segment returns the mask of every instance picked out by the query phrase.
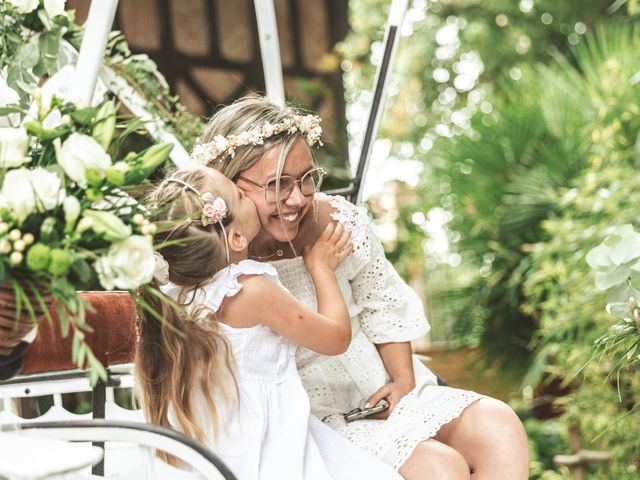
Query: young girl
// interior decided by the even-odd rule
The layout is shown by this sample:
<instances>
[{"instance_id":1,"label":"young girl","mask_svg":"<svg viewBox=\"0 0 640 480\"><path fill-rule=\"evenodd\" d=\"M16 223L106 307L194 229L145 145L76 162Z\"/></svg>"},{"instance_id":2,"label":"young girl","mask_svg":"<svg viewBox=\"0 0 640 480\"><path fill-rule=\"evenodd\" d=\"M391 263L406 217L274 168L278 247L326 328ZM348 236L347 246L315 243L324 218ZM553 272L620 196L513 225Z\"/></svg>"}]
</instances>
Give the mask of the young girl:
<instances>
[{"instance_id":1,"label":"young girl","mask_svg":"<svg viewBox=\"0 0 640 480\"><path fill-rule=\"evenodd\" d=\"M333 271L351 253L350 234L339 224L331 223L315 244L302 253L319 298L317 312L301 304L283 288L273 267L247 259L248 245L261 229L254 204L222 174L211 168L179 171L161 183L151 198L161 212L155 242L168 267L168 278L161 279L160 288L165 295L185 309L182 313L149 295L145 299L163 314L163 323L147 313L141 317L136 367L143 409L150 423L173 427L211 447L222 458L239 480L362 478L397 478L395 472L380 461L366 454L310 415L309 401L297 373L295 361L296 344L329 355L343 354L352 339L348 312Z\"/></svg>"}]
</instances>

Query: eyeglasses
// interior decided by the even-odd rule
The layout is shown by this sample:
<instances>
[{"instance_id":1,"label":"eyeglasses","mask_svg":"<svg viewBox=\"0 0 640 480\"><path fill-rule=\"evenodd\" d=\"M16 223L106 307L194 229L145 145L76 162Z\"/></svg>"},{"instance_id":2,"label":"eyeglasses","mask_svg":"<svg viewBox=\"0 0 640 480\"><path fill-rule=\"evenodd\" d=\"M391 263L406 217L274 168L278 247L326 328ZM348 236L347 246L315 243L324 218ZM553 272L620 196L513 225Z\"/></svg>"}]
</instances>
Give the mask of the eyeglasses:
<instances>
[{"instance_id":1,"label":"eyeglasses","mask_svg":"<svg viewBox=\"0 0 640 480\"><path fill-rule=\"evenodd\" d=\"M265 185L261 185L252 180L240 175L238 178L248 182L260 188L264 189L265 195L265 199L267 203L280 203L286 201L292 193L296 183L304 196L309 196L319 191L323 178L326 173L323 169L318 167L307 172L298 178L287 175L281 175L279 185L279 192L277 186L277 179L270 180Z\"/></svg>"}]
</instances>

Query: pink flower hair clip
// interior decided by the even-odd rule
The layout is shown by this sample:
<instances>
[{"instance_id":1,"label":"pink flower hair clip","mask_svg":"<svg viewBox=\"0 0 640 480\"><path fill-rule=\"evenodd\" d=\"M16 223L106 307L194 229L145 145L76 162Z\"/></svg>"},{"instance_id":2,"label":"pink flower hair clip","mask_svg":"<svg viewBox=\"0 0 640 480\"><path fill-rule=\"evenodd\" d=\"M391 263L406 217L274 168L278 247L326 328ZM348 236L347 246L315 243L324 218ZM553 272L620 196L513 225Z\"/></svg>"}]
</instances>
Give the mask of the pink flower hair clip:
<instances>
[{"instance_id":1,"label":"pink flower hair clip","mask_svg":"<svg viewBox=\"0 0 640 480\"><path fill-rule=\"evenodd\" d=\"M226 203L222 197L216 197L210 192L205 192L201 197L203 203L204 201L201 222L205 227L210 224L220 222L227 216L228 211Z\"/></svg>"}]
</instances>

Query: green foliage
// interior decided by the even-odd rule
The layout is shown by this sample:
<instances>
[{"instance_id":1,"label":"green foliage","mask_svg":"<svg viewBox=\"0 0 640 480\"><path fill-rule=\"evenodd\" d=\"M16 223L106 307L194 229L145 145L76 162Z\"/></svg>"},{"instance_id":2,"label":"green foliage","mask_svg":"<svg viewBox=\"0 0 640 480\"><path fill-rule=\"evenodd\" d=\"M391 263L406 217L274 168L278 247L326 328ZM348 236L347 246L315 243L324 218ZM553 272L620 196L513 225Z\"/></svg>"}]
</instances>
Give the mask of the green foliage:
<instances>
[{"instance_id":1,"label":"green foliage","mask_svg":"<svg viewBox=\"0 0 640 480\"><path fill-rule=\"evenodd\" d=\"M584 159L591 143L582 133L585 124L592 115L594 109L574 69L565 61L561 66L551 67L540 66L525 73L521 81L503 80L500 89L503 95L492 100L493 110L491 114L477 113L471 120L472 134L451 139L443 138L438 140L431 154L436 164L443 164L442 175L446 175L451 191L447 198L453 217L448 228L463 233L457 247L465 262L477 267L477 278L468 288L469 304L483 306L482 315L474 318L482 323L477 327L470 326L469 330L479 332L481 344L487 349L489 357L515 368L514 359L518 359L521 370L526 367L530 359L531 339L536 327L535 313L521 310L524 299L522 288L523 275L529 268L528 246L543 238L541 222L556 211L560 190L585 166ZM468 324L469 317L462 317L463 323Z\"/></svg>"},{"instance_id":2,"label":"green foliage","mask_svg":"<svg viewBox=\"0 0 640 480\"><path fill-rule=\"evenodd\" d=\"M639 197L635 147L640 133L640 119L637 106L640 99L640 88L634 78L638 71L640 35L636 29L619 27L600 30L596 38L576 51L576 59L595 113L584 127L584 136L591 141L584 170L561 193L555 216L541 223L546 240L531 247L531 266L525 277L524 289L527 299L521 309L537 316L538 328L533 345L542 361L536 362L540 370L569 379L577 375L578 387L567 399L567 417L580 424L588 442L614 454L615 460L607 474L612 478L633 478L637 476L638 442L627 426L639 424L638 363L634 356L638 341L637 331L625 326L624 320L616 325L604 311L605 295L597 292L587 260L598 269L596 281L601 288L613 287L608 299L613 313L622 314L621 302L628 292L621 291L619 280L625 289L633 287L627 264L637 255L631 242L635 238L629 227L612 230L612 226L636 222ZM607 234L612 234L601 247L593 249ZM594 468L594 478L602 478Z\"/></svg>"},{"instance_id":3,"label":"green foliage","mask_svg":"<svg viewBox=\"0 0 640 480\"><path fill-rule=\"evenodd\" d=\"M573 391L559 402L565 409L554 433L563 436L567 422L581 426L585 448L611 451L612 464L589 467L588 479L638 477L639 383L636 334L630 320L614 320L605 312L606 296L597 290L585 257L616 225L637 224L638 182L636 172L640 155L640 32L628 21L638 15L637 1L558 2L549 0L531 2L460 0L425 2L414 0L404 30L413 33L402 40L380 136L394 140L394 156L422 160L426 166L417 191L422 198L417 203L414 195L397 196L398 241L389 244L391 258L408 273L419 258L429 268L428 277L453 282L448 286L440 285L428 299L431 319L435 311L456 319L454 331L485 346L488 358L503 364L502 374L527 372L523 384L532 388L544 378L558 378ZM385 12L389 2L358 0L350 2L355 31L342 47L349 102L364 105L373 70L369 57L380 48L381 32L375 21ZM570 478L567 472L558 473L550 460L552 453L569 453L561 442L546 452L539 448L542 424L526 420L535 444L532 478L550 479ZM446 237L457 262L428 249L432 234L428 217L437 210L446 220ZM636 284L631 276L613 299L621 313L621 301ZM465 71L475 74L466 83L457 78ZM611 268L603 277L627 274ZM447 308L432 308L435 301L447 301ZM427 220L411 225L419 212Z\"/></svg>"},{"instance_id":4,"label":"green foliage","mask_svg":"<svg viewBox=\"0 0 640 480\"><path fill-rule=\"evenodd\" d=\"M41 5L28 14L21 14L8 2L0 2L0 16L3 20L0 26L0 71L5 71L7 85L19 93L22 107L27 106L39 79L44 76L53 74L57 69L56 63L60 42L64 39L70 39L77 36L79 28L74 23L74 16L69 12L50 18Z\"/></svg>"},{"instance_id":5,"label":"green foliage","mask_svg":"<svg viewBox=\"0 0 640 480\"><path fill-rule=\"evenodd\" d=\"M190 151L197 136L201 133L203 125L200 119L189 113L181 103L176 95L171 94L168 83L164 77L158 70L157 65L145 54L132 54L122 32L114 31L110 35L105 58L105 62L121 77L148 101L146 106L155 119L159 119L167 130L175 135L185 148Z\"/></svg>"},{"instance_id":6,"label":"green foliage","mask_svg":"<svg viewBox=\"0 0 640 480\"><path fill-rule=\"evenodd\" d=\"M66 98L71 80L62 76L70 71L58 72L60 45L66 41L77 47L82 33L71 12L49 13L42 3L35 2L31 12L21 13L8 2L0 2L0 93L2 97L0 149L0 283L12 287L16 301L17 318L23 310L35 322L39 306L48 318L51 302L55 301L62 336L72 334L72 357L78 368L89 368L88 374L92 382L106 378L106 372L87 344L85 336L91 329L86 320L86 309L91 308L78 294L77 290L112 289L134 290L151 282L155 265L151 238L156 228L146 219L150 212L126 192L135 190L166 161L173 144L153 145L138 153L129 149L123 153L123 141L133 133L146 134L140 121L120 117L114 100L104 99L95 107L74 104ZM168 92L166 83L153 64L140 58L122 57L118 59L138 74L136 79L147 87L141 94L159 102L172 113L184 110ZM182 140L192 144L194 133L182 131ZM185 115L179 117L191 127L199 122ZM175 121L171 125L175 133L183 125ZM151 111L162 119L165 111Z\"/></svg>"}]
</instances>

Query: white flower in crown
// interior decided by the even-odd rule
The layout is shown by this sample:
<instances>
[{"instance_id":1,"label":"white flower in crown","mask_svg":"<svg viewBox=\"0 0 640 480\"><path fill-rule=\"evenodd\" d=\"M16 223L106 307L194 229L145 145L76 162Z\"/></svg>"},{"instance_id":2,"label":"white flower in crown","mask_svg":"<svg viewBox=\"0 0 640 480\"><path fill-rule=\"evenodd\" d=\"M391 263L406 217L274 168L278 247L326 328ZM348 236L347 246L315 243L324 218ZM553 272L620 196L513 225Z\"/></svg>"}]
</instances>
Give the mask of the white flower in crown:
<instances>
[{"instance_id":1,"label":"white flower in crown","mask_svg":"<svg viewBox=\"0 0 640 480\"><path fill-rule=\"evenodd\" d=\"M245 131L240 133L237 137L238 145L243 145L241 146L247 145L251 142L253 137L251 131Z\"/></svg>"},{"instance_id":2,"label":"white flower in crown","mask_svg":"<svg viewBox=\"0 0 640 480\"><path fill-rule=\"evenodd\" d=\"M264 138L268 138L274 134L274 127L271 123L267 122L263 125L262 130L262 134Z\"/></svg>"},{"instance_id":3,"label":"white flower in crown","mask_svg":"<svg viewBox=\"0 0 640 480\"><path fill-rule=\"evenodd\" d=\"M222 152L228 149L230 145L229 142L226 137L225 137L221 135L216 135L218 136L215 136L212 143L213 143L218 152Z\"/></svg>"},{"instance_id":4,"label":"white flower in crown","mask_svg":"<svg viewBox=\"0 0 640 480\"><path fill-rule=\"evenodd\" d=\"M266 139L285 132L290 135L298 133L302 134L310 146L322 146L320 139L322 131L319 117L312 115L297 115L286 118L278 123L274 124L267 122L260 126L240 133L226 137L219 135L215 136L211 142L195 145L191 157L195 162L203 164L217 160L222 161L226 155L234 159L236 148L249 145L263 145Z\"/></svg>"}]
</instances>

